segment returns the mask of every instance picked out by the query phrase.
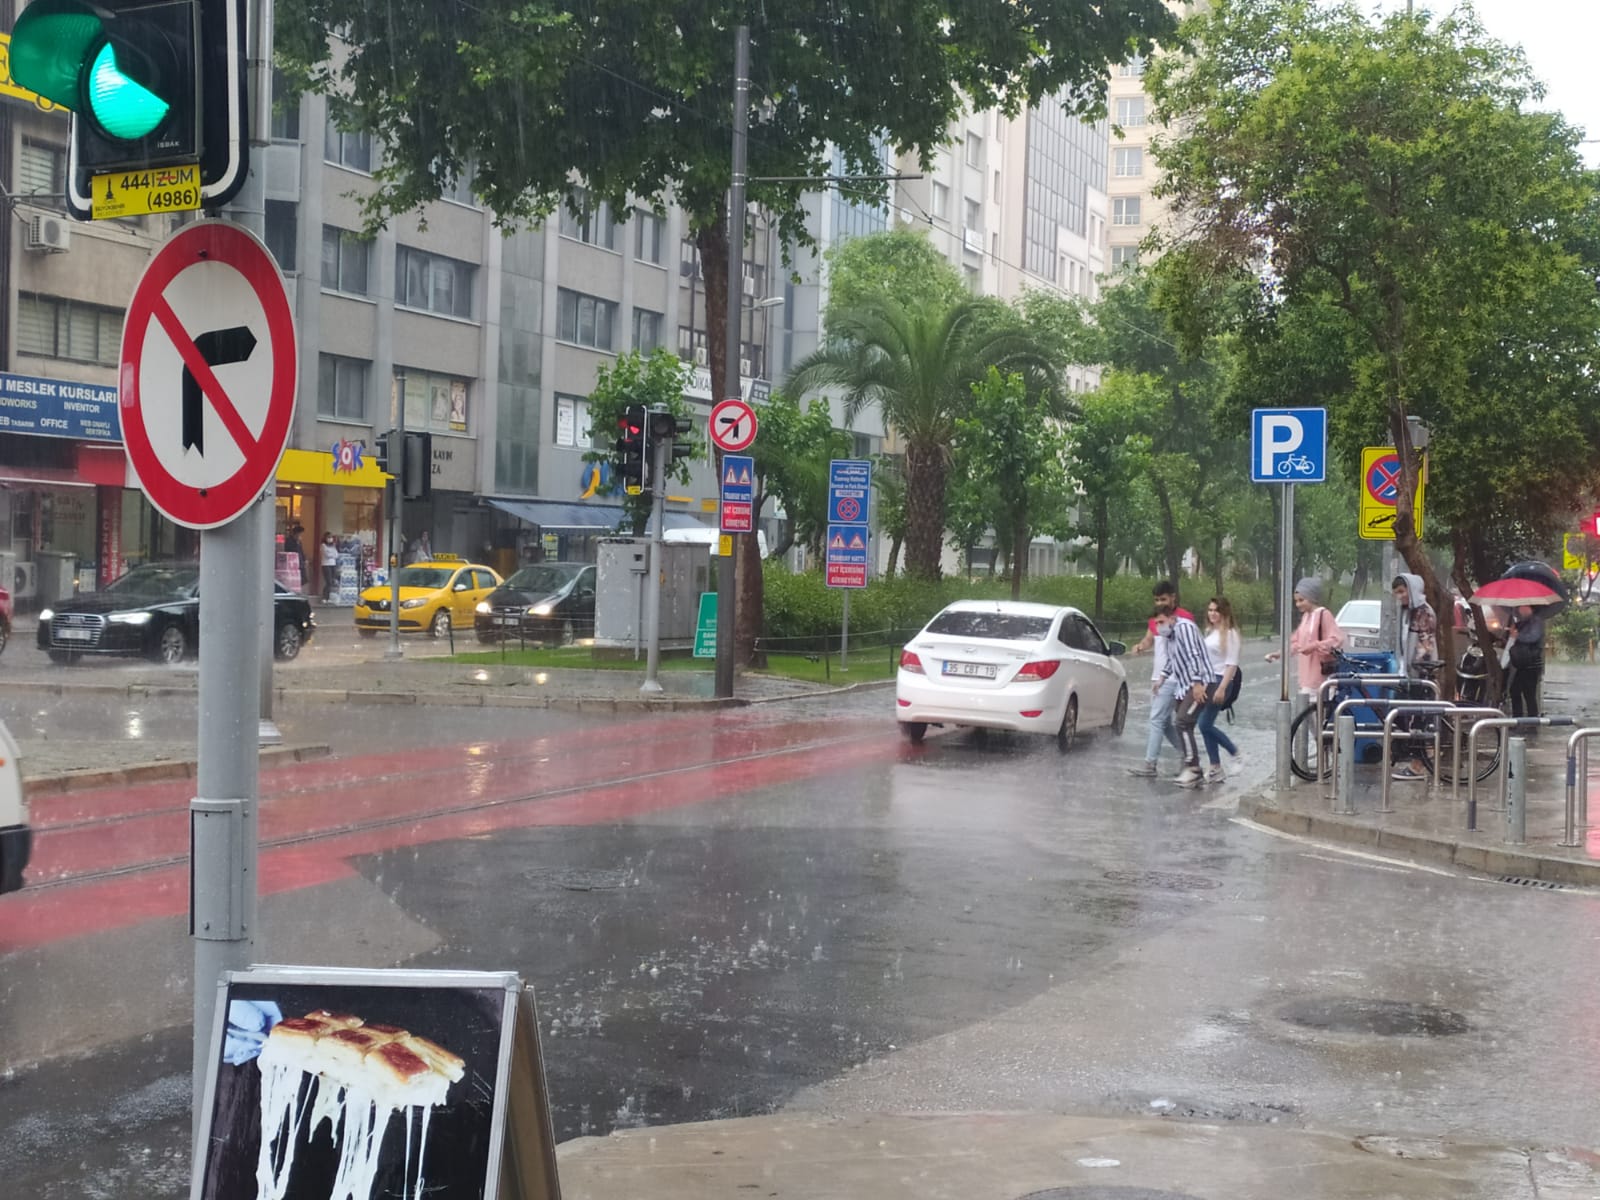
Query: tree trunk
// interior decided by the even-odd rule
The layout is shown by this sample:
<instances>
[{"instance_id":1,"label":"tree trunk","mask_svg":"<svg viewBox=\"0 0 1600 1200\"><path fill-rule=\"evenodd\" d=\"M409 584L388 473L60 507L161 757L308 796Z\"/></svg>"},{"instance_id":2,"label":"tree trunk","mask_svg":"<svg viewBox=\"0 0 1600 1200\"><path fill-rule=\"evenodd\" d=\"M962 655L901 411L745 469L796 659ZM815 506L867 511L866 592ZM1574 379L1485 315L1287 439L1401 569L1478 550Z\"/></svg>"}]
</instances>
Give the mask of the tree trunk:
<instances>
[{"instance_id":1,"label":"tree trunk","mask_svg":"<svg viewBox=\"0 0 1600 1200\"><path fill-rule=\"evenodd\" d=\"M1181 578L1182 549L1177 545L1177 533L1170 495L1164 483L1157 482L1154 486L1160 508L1164 555L1168 578L1176 585Z\"/></svg>"},{"instance_id":2,"label":"tree trunk","mask_svg":"<svg viewBox=\"0 0 1600 1200\"><path fill-rule=\"evenodd\" d=\"M1456 672L1454 658L1453 601L1441 583L1418 537L1414 521L1415 499L1420 479L1420 453L1414 450L1403 404L1396 399L1390 401L1389 412L1391 431L1399 458L1400 476L1394 527L1396 549L1410 570L1423 580L1426 598L1437 618L1439 655L1442 661L1438 679L1441 697L1452 698L1456 695Z\"/></svg>"},{"instance_id":3,"label":"tree trunk","mask_svg":"<svg viewBox=\"0 0 1600 1200\"><path fill-rule=\"evenodd\" d=\"M1011 596L1013 600L1020 600L1022 588L1027 574L1030 538L1026 512L1014 512L1012 520L1014 533L1013 537L1011 585Z\"/></svg>"},{"instance_id":4,"label":"tree trunk","mask_svg":"<svg viewBox=\"0 0 1600 1200\"><path fill-rule=\"evenodd\" d=\"M890 549L886 571L886 578L891 580L895 577L902 548L902 538L896 535L891 538Z\"/></svg>"},{"instance_id":5,"label":"tree trunk","mask_svg":"<svg viewBox=\"0 0 1600 1200\"><path fill-rule=\"evenodd\" d=\"M1094 611L1094 619L1099 624L1103 619L1104 582L1106 575L1107 542L1109 535L1109 519L1108 502L1103 495L1097 500L1095 516L1096 554L1096 569Z\"/></svg>"},{"instance_id":6,"label":"tree trunk","mask_svg":"<svg viewBox=\"0 0 1600 1200\"><path fill-rule=\"evenodd\" d=\"M935 581L939 578L945 520L945 500L947 468L942 447L908 442L906 449L906 569L908 576Z\"/></svg>"}]
</instances>

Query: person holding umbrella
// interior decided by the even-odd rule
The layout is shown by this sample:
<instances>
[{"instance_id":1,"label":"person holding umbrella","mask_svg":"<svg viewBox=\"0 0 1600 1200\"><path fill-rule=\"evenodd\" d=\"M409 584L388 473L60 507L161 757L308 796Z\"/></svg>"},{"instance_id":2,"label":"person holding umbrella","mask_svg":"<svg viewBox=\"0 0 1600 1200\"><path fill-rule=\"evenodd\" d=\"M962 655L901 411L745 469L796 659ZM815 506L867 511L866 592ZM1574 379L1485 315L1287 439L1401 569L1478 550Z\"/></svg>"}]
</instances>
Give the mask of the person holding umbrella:
<instances>
[{"instance_id":1,"label":"person holding umbrella","mask_svg":"<svg viewBox=\"0 0 1600 1200\"><path fill-rule=\"evenodd\" d=\"M1532 605L1523 604L1514 609L1508 626L1509 676L1507 694L1514 717L1537 717L1541 715L1539 709L1539 690L1544 666L1543 649L1545 634L1545 620Z\"/></svg>"}]
</instances>

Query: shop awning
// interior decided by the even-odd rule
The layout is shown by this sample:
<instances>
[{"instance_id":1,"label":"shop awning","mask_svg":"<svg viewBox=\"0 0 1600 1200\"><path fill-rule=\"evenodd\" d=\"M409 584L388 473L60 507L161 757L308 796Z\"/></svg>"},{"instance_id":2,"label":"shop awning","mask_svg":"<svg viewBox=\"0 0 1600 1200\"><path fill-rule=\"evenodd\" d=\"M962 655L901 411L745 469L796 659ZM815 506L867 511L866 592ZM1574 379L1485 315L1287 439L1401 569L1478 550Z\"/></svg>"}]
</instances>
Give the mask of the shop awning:
<instances>
[{"instance_id":1,"label":"shop awning","mask_svg":"<svg viewBox=\"0 0 1600 1200\"><path fill-rule=\"evenodd\" d=\"M548 531L576 531L598 533L608 533L616 531L623 518L623 506L615 504L598 504L541 500L517 500L488 498L488 503L503 512ZM665 516L665 528L671 529L704 527L691 514L668 512Z\"/></svg>"},{"instance_id":2,"label":"shop awning","mask_svg":"<svg viewBox=\"0 0 1600 1200\"><path fill-rule=\"evenodd\" d=\"M351 454L341 464L337 445L327 450L312 451L286 448L280 461L276 477L278 482L314 484L329 486L351 486L361 488L382 488L389 476L379 469L371 451L363 449L359 455ZM353 465L359 460L360 467Z\"/></svg>"}]
</instances>

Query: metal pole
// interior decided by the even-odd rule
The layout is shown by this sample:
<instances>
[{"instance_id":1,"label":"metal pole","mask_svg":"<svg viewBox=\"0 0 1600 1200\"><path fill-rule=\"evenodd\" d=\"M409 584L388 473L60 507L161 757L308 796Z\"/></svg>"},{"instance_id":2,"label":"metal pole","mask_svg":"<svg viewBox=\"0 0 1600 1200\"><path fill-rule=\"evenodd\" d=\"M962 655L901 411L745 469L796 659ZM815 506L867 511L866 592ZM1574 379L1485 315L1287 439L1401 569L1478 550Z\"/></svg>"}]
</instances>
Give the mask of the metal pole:
<instances>
[{"instance_id":1,"label":"metal pole","mask_svg":"<svg viewBox=\"0 0 1600 1200\"><path fill-rule=\"evenodd\" d=\"M740 395L740 351L742 271L745 226L750 39L748 25L740 25L736 31L734 94L732 118L732 168L728 204L728 270L724 399ZM752 535L736 534L719 540L719 546L725 541L731 553L719 559L717 592L718 600L714 693L717 698L730 698L734 695L736 607L735 558L732 554L735 539ZM719 478L722 464L718 455Z\"/></svg>"},{"instance_id":2,"label":"metal pole","mask_svg":"<svg viewBox=\"0 0 1600 1200\"><path fill-rule=\"evenodd\" d=\"M258 652L234 653L232 647L259 647L270 576L262 578L264 511L270 512L270 500L240 518L201 534L197 754L196 798L191 801L191 933L194 957L193 992L192 1145L199 1145L201 1110L215 1016L217 983L224 972L248 967L257 959L259 746L262 709L262 657ZM247 9L246 48L252 107L249 138L252 149L267 145L272 47L272 1L252 0ZM225 215L259 235L264 231L265 187L258 148L242 188Z\"/></svg>"},{"instance_id":3,"label":"metal pole","mask_svg":"<svg viewBox=\"0 0 1600 1200\"><path fill-rule=\"evenodd\" d=\"M1353 795L1355 758L1355 717L1350 714L1343 714L1337 720L1337 759L1336 784L1337 798L1340 802L1337 811L1352 815L1355 811Z\"/></svg>"},{"instance_id":4,"label":"metal pole","mask_svg":"<svg viewBox=\"0 0 1600 1200\"><path fill-rule=\"evenodd\" d=\"M403 655L399 632L400 587L398 577L403 559L404 526L403 521L406 446L405 433L406 374L401 371L395 373L395 386L397 398L395 427L391 431L389 459L393 474L389 545L390 603L390 644L384 655L385 659L401 659Z\"/></svg>"},{"instance_id":5,"label":"metal pole","mask_svg":"<svg viewBox=\"0 0 1600 1200\"><path fill-rule=\"evenodd\" d=\"M669 436L651 440L652 524L650 533L649 556L645 598L646 676L639 690L646 695L660 695L664 690L658 679L660 656L660 595L663 572L663 534L666 485L667 455L673 438Z\"/></svg>"},{"instance_id":6,"label":"metal pole","mask_svg":"<svg viewBox=\"0 0 1600 1200\"><path fill-rule=\"evenodd\" d=\"M843 602L842 600L843 610L840 647L841 671L848 671L848 648L850 605L851 589L844 589Z\"/></svg>"},{"instance_id":7,"label":"metal pole","mask_svg":"<svg viewBox=\"0 0 1600 1200\"><path fill-rule=\"evenodd\" d=\"M1526 843L1526 737L1510 737L1509 742L1509 781L1505 813L1506 827L1505 840L1506 844L1521 845Z\"/></svg>"},{"instance_id":8,"label":"metal pole","mask_svg":"<svg viewBox=\"0 0 1600 1200\"><path fill-rule=\"evenodd\" d=\"M284 739L273 718L273 664L274 660L276 572L275 495L268 491L242 520L255 520L260 545L264 553L264 575L266 582L266 598L262 613L260 636L260 714L258 724L258 745L280 745Z\"/></svg>"},{"instance_id":9,"label":"metal pole","mask_svg":"<svg viewBox=\"0 0 1600 1200\"><path fill-rule=\"evenodd\" d=\"M1290 739L1293 720L1293 704L1290 698L1290 659L1289 644L1293 614L1292 552L1294 515L1294 484L1285 482L1282 495L1280 541L1280 697L1276 714L1277 747L1276 764L1276 787L1281 790L1291 787L1292 775L1290 763L1291 748Z\"/></svg>"}]
</instances>

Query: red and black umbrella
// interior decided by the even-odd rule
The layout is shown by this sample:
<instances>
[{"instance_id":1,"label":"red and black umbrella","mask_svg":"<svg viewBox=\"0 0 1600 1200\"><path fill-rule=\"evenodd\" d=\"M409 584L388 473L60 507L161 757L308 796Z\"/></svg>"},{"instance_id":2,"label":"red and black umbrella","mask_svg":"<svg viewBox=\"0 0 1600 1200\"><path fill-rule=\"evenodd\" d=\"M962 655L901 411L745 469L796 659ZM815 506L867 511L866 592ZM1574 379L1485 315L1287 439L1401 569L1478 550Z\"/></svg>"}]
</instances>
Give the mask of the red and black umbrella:
<instances>
[{"instance_id":1,"label":"red and black umbrella","mask_svg":"<svg viewBox=\"0 0 1600 1200\"><path fill-rule=\"evenodd\" d=\"M1470 598L1470 603L1479 605L1508 607L1531 606L1553 606L1565 603L1565 597L1547 583L1541 581L1517 578L1504 578L1481 586Z\"/></svg>"}]
</instances>

